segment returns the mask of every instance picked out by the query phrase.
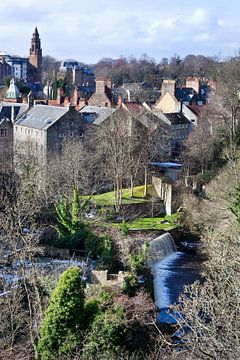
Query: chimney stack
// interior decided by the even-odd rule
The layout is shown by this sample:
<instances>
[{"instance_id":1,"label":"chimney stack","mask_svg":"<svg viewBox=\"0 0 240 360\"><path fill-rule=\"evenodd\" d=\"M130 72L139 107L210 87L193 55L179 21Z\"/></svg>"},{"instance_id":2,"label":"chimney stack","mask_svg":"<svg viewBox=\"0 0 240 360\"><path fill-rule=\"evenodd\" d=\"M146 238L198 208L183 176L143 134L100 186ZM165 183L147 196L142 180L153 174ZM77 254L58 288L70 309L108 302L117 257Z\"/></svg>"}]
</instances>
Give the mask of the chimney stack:
<instances>
[{"instance_id":1,"label":"chimney stack","mask_svg":"<svg viewBox=\"0 0 240 360\"><path fill-rule=\"evenodd\" d=\"M119 95L118 98L118 108L121 108L122 106L123 101L122 96L123 95Z\"/></svg>"},{"instance_id":2,"label":"chimney stack","mask_svg":"<svg viewBox=\"0 0 240 360\"><path fill-rule=\"evenodd\" d=\"M101 94L105 93L105 89L106 81L104 77L98 77L95 79L96 85L96 92L97 94Z\"/></svg>"},{"instance_id":3,"label":"chimney stack","mask_svg":"<svg viewBox=\"0 0 240 360\"><path fill-rule=\"evenodd\" d=\"M162 97L165 93L169 92L172 96L175 96L175 87L176 83L175 80L163 80L162 87Z\"/></svg>"},{"instance_id":4,"label":"chimney stack","mask_svg":"<svg viewBox=\"0 0 240 360\"><path fill-rule=\"evenodd\" d=\"M188 88L192 88L197 92L195 93L199 94L200 86L200 82L198 78L194 77L190 77L186 78L186 87Z\"/></svg>"},{"instance_id":5,"label":"chimney stack","mask_svg":"<svg viewBox=\"0 0 240 360\"><path fill-rule=\"evenodd\" d=\"M60 105L61 105L62 101L63 93L63 89L61 88L57 88L57 104Z\"/></svg>"}]
</instances>

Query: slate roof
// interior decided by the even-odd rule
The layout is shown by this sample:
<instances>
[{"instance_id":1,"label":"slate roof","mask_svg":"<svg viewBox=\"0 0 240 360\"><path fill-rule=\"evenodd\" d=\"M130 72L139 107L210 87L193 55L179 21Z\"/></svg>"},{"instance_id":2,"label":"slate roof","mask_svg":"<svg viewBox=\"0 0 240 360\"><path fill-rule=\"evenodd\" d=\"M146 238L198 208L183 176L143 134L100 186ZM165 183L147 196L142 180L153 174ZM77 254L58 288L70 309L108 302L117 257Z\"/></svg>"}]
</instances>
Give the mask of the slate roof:
<instances>
[{"instance_id":1,"label":"slate roof","mask_svg":"<svg viewBox=\"0 0 240 360\"><path fill-rule=\"evenodd\" d=\"M27 113L22 116L16 121L16 125L24 126L41 130L46 130L62 117L69 111L68 107L62 107L42 105L35 105L28 110Z\"/></svg>"},{"instance_id":2,"label":"slate roof","mask_svg":"<svg viewBox=\"0 0 240 360\"><path fill-rule=\"evenodd\" d=\"M178 101L181 101L186 102L184 101L191 102L193 98L193 97L197 95L194 89L185 87L181 87L183 88L176 88L175 91L175 97L176 97Z\"/></svg>"},{"instance_id":3,"label":"slate roof","mask_svg":"<svg viewBox=\"0 0 240 360\"><path fill-rule=\"evenodd\" d=\"M7 102L1 102L0 105L0 119L6 118L11 119L12 111L12 106L14 109L14 119L15 119L21 116L28 108L29 107L28 104L17 103Z\"/></svg>"},{"instance_id":4,"label":"slate roof","mask_svg":"<svg viewBox=\"0 0 240 360\"><path fill-rule=\"evenodd\" d=\"M178 101L187 102L190 104L194 102L201 102L204 104L206 104L209 93L209 89L208 85L202 84L201 84L199 89L199 93L197 94L195 90L192 88L184 87L175 89L175 96Z\"/></svg>"},{"instance_id":5,"label":"slate roof","mask_svg":"<svg viewBox=\"0 0 240 360\"><path fill-rule=\"evenodd\" d=\"M168 113L164 114L171 123L172 125L183 124L190 124L190 122L182 113L178 112L174 113Z\"/></svg>"},{"instance_id":6,"label":"slate roof","mask_svg":"<svg viewBox=\"0 0 240 360\"><path fill-rule=\"evenodd\" d=\"M161 121L168 125L171 125L171 121L166 117L166 114L163 114L161 111L153 110L153 114L158 117Z\"/></svg>"},{"instance_id":7,"label":"slate roof","mask_svg":"<svg viewBox=\"0 0 240 360\"><path fill-rule=\"evenodd\" d=\"M0 118L0 126L4 124L5 123L11 124L11 120L7 118Z\"/></svg>"},{"instance_id":8,"label":"slate roof","mask_svg":"<svg viewBox=\"0 0 240 360\"><path fill-rule=\"evenodd\" d=\"M122 107L130 113L134 117L139 121L147 128L151 131L155 130L158 126L164 127L171 124L165 119L167 118L164 119L156 113L149 108L140 103L132 102L125 102L127 103L123 103ZM165 116L162 113L163 117Z\"/></svg>"},{"instance_id":9,"label":"slate roof","mask_svg":"<svg viewBox=\"0 0 240 360\"><path fill-rule=\"evenodd\" d=\"M103 107L93 106L85 106L79 111L83 116L84 120L89 123L93 123L97 125L99 124L111 115L117 110L115 109Z\"/></svg>"}]
</instances>

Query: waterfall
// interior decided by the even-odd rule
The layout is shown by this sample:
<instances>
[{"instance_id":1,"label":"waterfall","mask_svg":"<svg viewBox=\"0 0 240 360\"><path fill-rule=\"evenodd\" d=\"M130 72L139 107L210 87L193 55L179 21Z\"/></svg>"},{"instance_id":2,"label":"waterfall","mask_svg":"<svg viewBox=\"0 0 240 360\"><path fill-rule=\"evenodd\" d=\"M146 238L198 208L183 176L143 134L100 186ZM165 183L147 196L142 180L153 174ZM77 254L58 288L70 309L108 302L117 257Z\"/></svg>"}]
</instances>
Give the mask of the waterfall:
<instances>
[{"instance_id":1,"label":"waterfall","mask_svg":"<svg viewBox=\"0 0 240 360\"><path fill-rule=\"evenodd\" d=\"M166 233L162 235L151 241L150 244L148 254L148 259L149 263L152 263L156 261L162 260L174 252L176 252L176 246L173 238L170 233Z\"/></svg>"},{"instance_id":2,"label":"waterfall","mask_svg":"<svg viewBox=\"0 0 240 360\"><path fill-rule=\"evenodd\" d=\"M148 262L151 268L152 273L154 278L154 294L155 302L159 310L168 308L171 303L170 295L169 290L166 285L166 280L172 273L171 268L171 264L179 256L179 252L177 252L176 246L173 238L170 233L166 233L151 241L149 246L148 257Z\"/></svg>"}]
</instances>

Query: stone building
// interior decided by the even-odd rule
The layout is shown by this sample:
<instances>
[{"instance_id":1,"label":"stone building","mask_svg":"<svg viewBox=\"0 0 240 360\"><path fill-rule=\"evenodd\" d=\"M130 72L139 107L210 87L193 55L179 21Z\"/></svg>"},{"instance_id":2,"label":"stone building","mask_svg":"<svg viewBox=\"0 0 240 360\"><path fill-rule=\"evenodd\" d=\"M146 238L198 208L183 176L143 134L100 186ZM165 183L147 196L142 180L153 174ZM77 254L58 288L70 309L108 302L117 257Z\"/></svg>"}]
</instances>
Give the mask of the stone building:
<instances>
[{"instance_id":1,"label":"stone building","mask_svg":"<svg viewBox=\"0 0 240 360\"><path fill-rule=\"evenodd\" d=\"M13 140L13 125L18 116L22 114L27 110L28 106L27 104L16 103L6 102L2 102L0 105L0 160L1 158L0 165L0 171L6 171L11 168L12 162Z\"/></svg>"},{"instance_id":2,"label":"stone building","mask_svg":"<svg viewBox=\"0 0 240 360\"><path fill-rule=\"evenodd\" d=\"M28 80L28 69L29 63L28 58L19 57L15 56L7 55L6 54L5 59L11 69L11 72L9 76L24 82L25 84Z\"/></svg>"},{"instance_id":3,"label":"stone building","mask_svg":"<svg viewBox=\"0 0 240 360\"><path fill-rule=\"evenodd\" d=\"M112 91L112 84L111 79L107 79L103 77L97 77L95 81L96 83L96 87L95 92L90 98L88 101L88 105L95 106L108 107L112 107L115 101L113 92Z\"/></svg>"},{"instance_id":4,"label":"stone building","mask_svg":"<svg viewBox=\"0 0 240 360\"><path fill-rule=\"evenodd\" d=\"M59 79L64 79L66 80L68 84L74 85L79 87L82 86L94 86L94 74L91 68L86 67L82 66L79 62L75 61L68 61L66 60L61 63L57 77Z\"/></svg>"},{"instance_id":5,"label":"stone building","mask_svg":"<svg viewBox=\"0 0 240 360\"><path fill-rule=\"evenodd\" d=\"M35 105L28 110L24 115L17 120L14 126L14 143L16 151L19 151L28 158L33 157L37 160L40 165L45 164L52 155L61 153L65 141L68 140L77 138L83 140L88 126L81 114L76 111L74 107L62 107L42 105Z\"/></svg>"},{"instance_id":6,"label":"stone building","mask_svg":"<svg viewBox=\"0 0 240 360\"><path fill-rule=\"evenodd\" d=\"M6 77L12 77L25 83L34 83L36 82L41 83L42 79L42 55L41 42L37 28L35 30L32 36L29 57L21 57L12 55L2 52L0 54L0 84L3 84Z\"/></svg>"}]
</instances>

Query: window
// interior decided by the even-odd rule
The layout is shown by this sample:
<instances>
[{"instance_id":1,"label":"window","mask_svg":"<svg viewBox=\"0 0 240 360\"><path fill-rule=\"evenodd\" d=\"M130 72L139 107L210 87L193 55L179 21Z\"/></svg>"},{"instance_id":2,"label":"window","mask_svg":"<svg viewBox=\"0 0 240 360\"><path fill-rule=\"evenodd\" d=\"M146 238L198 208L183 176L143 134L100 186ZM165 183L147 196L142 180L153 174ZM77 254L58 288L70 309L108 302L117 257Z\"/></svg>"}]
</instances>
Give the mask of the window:
<instances>
[{"instance_id":1,"label":"window","mask_svg":"<svg viewBox=\"0 0 240 360\"><path fill-rule=\"evenodd\" d=\"M2 137L7 137L8 133L8 130L6 129L1 129L0 136L0 137L4 138Z\"/></svg>"}]
</instances>

